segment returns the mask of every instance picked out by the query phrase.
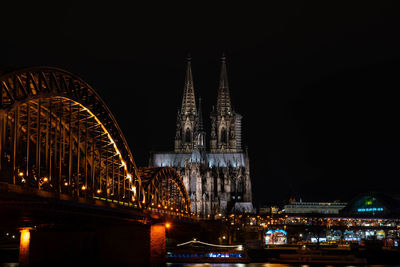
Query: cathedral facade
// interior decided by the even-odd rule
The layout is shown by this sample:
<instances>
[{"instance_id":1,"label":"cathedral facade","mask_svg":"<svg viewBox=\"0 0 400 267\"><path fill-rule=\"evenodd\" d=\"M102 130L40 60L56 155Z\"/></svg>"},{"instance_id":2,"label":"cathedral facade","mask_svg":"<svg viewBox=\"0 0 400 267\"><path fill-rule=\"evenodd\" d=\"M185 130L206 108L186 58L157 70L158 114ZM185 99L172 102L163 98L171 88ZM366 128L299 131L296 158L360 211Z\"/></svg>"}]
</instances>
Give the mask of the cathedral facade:
<instances>
[{"instance_id":1,"label":"cathedral facade","mask_svg":"<svg viewBox=\"0 0 400 267\"><path fill-rule=\"evenodd\" d=\"M203 125L203 117L201 107L201 99L197 102L195 96L190 56L187 60L187 66L185 82L181 107L178 111L174 144L174 151L168 152L153 152L150 157L149 166L167 167L174 167L181 176L191 200L191 206L192 212L204 217L213 217L220 214L225 215L232 212L253 212L248 150L243 150L241 140L241 124L242 116L233 110L230 96L225 55L221 60L221 70L216 104L210 115L211 125L209 147L206 146L206 132Z\"/></svg>"}]
</instances>

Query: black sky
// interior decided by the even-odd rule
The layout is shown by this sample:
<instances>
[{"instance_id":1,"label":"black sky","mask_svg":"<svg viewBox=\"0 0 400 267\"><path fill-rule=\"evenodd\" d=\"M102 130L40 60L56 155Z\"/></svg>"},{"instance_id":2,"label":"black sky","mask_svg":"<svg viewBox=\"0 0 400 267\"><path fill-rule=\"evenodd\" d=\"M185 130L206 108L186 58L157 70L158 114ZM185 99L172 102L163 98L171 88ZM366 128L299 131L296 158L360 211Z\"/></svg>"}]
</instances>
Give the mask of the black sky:
<instances>
[{"instance_id":1,"label":"black sky","mask_svg":"<svg viewBox=\"0 0 400 267\"><path fill-rule=\"evenodd\" d=\"M266 2L264 6L250 5L242 1L237 5L175 4L161 5L157 3L142 5L129 5L116 1L81 3L57 1L45 6L33 1L29 4L16 3L3 6L0 18L0 68L40 65L47 65L61 67L82 77L97 91L111 109L127 139L138 165L147 165L150 150L172 150L176 113L182 97L186 53L191 52L196 96L202 96L204 116L207 120L212 107L216 102L221 53L225 52L228 58L228 68L232 101L236 111L243 115L243 141L249 149L255 203L260 204L285 200L293 192L308 201L348 199L363 191L382 191L399 193L398 181L400 177L399 100L400 43L399 38L399 8L389 1L362 2L347 4L292 1Z\"/></svg>"}]
</instances>

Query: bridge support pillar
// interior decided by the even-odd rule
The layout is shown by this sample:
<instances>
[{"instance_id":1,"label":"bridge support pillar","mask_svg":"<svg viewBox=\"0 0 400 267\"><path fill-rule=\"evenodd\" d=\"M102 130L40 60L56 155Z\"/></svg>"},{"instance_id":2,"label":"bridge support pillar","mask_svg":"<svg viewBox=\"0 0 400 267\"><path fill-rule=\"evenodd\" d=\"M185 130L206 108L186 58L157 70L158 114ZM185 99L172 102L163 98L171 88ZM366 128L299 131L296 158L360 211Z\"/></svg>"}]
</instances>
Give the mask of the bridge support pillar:
<instances>
[{"instance_id":1,"label":"bridge support pillar","mask_svg":"<svg viewBox=\"0 0 400 267\"><path fill-rule=\"evenodd\" d=\"M30 236L30 230L29 228L25 228L20 230L20 240L19 259L19 266L23 267L28 266L29 266L29 256Z\"/></svg>"},{"instance_id":2,"label":"bridge support pillar","mask_svg":"<svg viewBox=\"0 0 400 267\"><path fill-rule=\"evenodd\" d=\"M160 223L158 224L151 225L150 234L150 263L156 265L164 264L166 261L166 232L165 225Z\"/></svg>"}]
</instances>

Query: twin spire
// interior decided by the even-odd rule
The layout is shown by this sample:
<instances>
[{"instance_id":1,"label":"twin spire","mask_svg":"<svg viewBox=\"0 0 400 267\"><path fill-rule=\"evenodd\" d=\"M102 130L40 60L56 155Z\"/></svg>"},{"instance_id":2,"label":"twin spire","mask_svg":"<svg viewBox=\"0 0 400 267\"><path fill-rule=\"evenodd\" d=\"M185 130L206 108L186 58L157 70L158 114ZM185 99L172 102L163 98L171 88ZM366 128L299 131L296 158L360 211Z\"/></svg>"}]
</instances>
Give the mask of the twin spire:
<instances>
[{"instance_id":1,"label":"twin spire","mask_svg":"<svg viewBox=\"0 0 400 267\"><path fill-rule=\"evenodd\" d=\"M191 59L190 55L188 55L187 60L187 68L185 81L183 99L182 98L181 114L184 115L188 115L193 114L191 115L196 115L197 112L195 98L193 80L191 66Z\"/></svg>"},{"instance_id":2,"label":"twin spire","mask_svg":"<svg viewBox=\"0 0 400 267\"><path fill-rule=\"evenodd\" d=\"M219 85L217 101L217 114L222 115L230 115L232 112L230 96L229 89L227 73L226 64L226 58L224 54L223 53L221 60L221 69Z\"/></svg>"},{"instance_id":3,"label":"twin spire","mask_svg":"<svg viewBox=\"0 0 400 267\"><path fill-rule=\"evenodd\" d=\"M241 116L233 111L230 96L225 55L222 55L221 62L221 70L217 98L216 109L213 108L211 115L210 113L211 125L210 151L214 153L233 153L241 150ZM191 65L191 57L187 56L187 66L182 103L177 118L177 126L175 138L175 153L192 153L196 148L200 151L205 151L206 146L205 144L206 134L203 127L203 122L200 97L198 104L196 103Z\"/></svg>"},{"instance_id":4,"label":"twin spire","mask_svg":"<svg viewBox=\"0 0 400 267\"><path fill-rule=\"evenodd\" d=\"M232 109L229 89L227 73L226 62L226 58L224 53L221 58L221 71L220 76L218 93L217 100L217 114L224 115L232 115ZM197 113L193 81L191 66L191 57L192 56L188 55L187 60L187 66L183 97L182 101L181 112L182 115L196 115Z\"/></svg>"}]
</instances>

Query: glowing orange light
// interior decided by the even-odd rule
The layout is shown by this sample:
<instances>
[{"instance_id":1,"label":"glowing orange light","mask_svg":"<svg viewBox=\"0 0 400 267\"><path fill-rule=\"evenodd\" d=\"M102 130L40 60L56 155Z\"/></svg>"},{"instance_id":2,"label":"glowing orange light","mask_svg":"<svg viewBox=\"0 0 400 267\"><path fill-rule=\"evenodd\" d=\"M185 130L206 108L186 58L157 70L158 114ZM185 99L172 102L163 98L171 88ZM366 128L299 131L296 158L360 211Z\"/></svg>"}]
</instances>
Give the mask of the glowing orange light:
<instances>
[{"instance_id":1,"label":"glowing orange light","mask_svg":"<svg viewBox=\"0 0 400 267\"><path fill-rule=\"evenodd\" d=\"M20 173L17 175L22 176L25 174L23 172L18 172Z\"/></svg>"},{"instance_id":2,"label":"glowing orange light","mask_svg":"<svg viewBox=\"0 0 400 267\"><path fill-rule=\"evenodd\" d=\"M30 233L29 229L24 229L20 230L20 247L19 258L19 262L25 265L26 264L29 262L29 249L30 237Z\"/></svg>"},{"instance_id":3,"label":"glowing orange light","mask_svg":"<svg viewBox=\"0 0 400 267\"><path fill-rule=\"evenodd\" d=\"M165 226L168 230L171 226L170 223L166 223Z\"/></svg>"},{"instance_id":4,"label":"glowing orange light","mask_svg":"<svg viewBox=\"0 0 400 267\"><path fill-rule=\"evenodd\" d=\"M66 186L68 186L68 183L66 182L63 184Z\"/></svg>"},{"instance_id":5,"label":"glowing orange light","mask_svg":"<svg viewBox=\"0 0 400 267\"><path fill-rule=\"evenodd\" d=\"M86 190L86 186L84 184L81 188L82 190Z\"/></svg>"},{"instance_id":6,"label":"glowing orange light","mask_svg":"<svg viewBox=\"0 0 400 267\"><path fill-rule=\"evenodd\" d=\"M101 192L100 188L99 190L98 188L97 193L100 194Z\"/></svg>"},{"instance_id":7,"label":"glowing orange light","mask_svg":"<svg viewBox=\"0 0 400 267\"><path fill-rule=\"evenodd\" d=\"M48 182L48 178L46 177L44 177L43 180L43 182Z\"/></svg>"}]
</instances>

